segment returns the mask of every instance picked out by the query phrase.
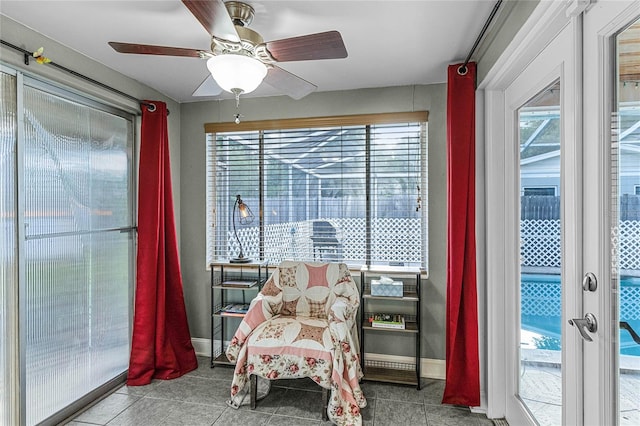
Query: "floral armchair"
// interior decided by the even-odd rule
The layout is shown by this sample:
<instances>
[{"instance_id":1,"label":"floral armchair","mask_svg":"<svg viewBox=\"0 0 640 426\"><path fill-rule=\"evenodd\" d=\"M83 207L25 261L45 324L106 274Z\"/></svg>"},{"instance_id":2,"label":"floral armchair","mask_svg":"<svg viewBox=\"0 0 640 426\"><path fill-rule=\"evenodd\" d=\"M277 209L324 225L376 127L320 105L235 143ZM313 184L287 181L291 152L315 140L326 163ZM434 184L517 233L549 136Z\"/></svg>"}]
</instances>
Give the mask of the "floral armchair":
<instances>
[{"instance_id":1,"label":"floral armchair","mask_svg":"<svg viewBox=\"0 0 640 426\"><path fill-rule=\"evenodd\" d=\"M312 263L283 261L269 278L256 298L252 301L248 312L239 326L226 352L228 358L236 363L231 390L232 398L249 385L251 374L271 380L309 377L330 393L327 411L328 418L338 425L361 425L360 409L366 407L366 400L359 386L362 373L359 361L359 345L356 320L359 303L359 291L346 265L342 263Z\"/></svg>"}]
</instances>

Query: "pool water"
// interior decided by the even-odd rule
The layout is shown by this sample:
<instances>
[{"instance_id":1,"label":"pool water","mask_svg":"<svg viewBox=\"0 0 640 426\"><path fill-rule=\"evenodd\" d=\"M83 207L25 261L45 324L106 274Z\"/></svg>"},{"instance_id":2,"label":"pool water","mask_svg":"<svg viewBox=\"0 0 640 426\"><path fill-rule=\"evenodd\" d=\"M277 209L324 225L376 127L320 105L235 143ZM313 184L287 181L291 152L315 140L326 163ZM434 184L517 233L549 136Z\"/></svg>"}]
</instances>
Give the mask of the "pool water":
<instances>
[{"instance_id":1,"label":"pool water","mask_svg":"<svg viewBox=\"0 0 640 426\"><path fill-rule=\"evenodd\" d=\"M563 323L561 316L561 292L559 275L531 274L521 274L521 307L522 345L529 348L555 350L561 350L561 327ZM640 319L638 313L640 301L635 299L640 298L640 277L626 277L621 280L620 286L621 300L621 320L629 323L636 332L640 333ZM630 334L625 330L620 330L620 355L640 356L640 345L634 342Z\"/></svg>"}]
</instances>

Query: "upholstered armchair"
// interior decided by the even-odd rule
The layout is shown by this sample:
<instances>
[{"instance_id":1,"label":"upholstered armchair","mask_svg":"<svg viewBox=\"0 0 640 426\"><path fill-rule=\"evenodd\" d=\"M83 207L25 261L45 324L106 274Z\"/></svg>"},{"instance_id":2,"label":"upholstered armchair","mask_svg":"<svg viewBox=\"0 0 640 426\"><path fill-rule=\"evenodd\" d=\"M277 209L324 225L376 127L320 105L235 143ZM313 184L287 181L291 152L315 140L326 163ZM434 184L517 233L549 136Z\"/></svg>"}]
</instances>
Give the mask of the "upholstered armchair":
<instances>
[{"instance_id":1,"label":"upholstered armchair","mask_svg":"<svg viewBox=\"0 0 640 426\"><path fill-rule=\"evenodd\" d=\"M327 409L327 417L337 425L361 425L360 409L366 407L366 400L358 384L362 374L359 361L359 345L356 320L359 303L359 291L346 265L341 263L310 263L286 261L281 263L269 278L256 298L252 301L248 312L239 326L226 352L228 358L236 363L231 390L232 398L242 391L246 391L252 374L269 380L309 377L330 393Z\"/></svg>"}]
</instances>

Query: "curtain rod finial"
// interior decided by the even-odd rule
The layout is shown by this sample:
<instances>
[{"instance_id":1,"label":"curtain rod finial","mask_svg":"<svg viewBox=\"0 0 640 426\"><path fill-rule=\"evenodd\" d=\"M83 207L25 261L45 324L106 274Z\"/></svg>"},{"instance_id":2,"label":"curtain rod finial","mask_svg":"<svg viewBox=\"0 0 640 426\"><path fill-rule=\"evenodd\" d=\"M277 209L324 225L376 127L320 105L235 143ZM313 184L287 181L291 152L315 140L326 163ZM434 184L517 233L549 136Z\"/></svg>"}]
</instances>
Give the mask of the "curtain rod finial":
<instances>
[{"instance_id":1,"label":"curtain rod finial","mask_svg":"<svg viewBox=\"0 0 640 426\"><path fill-rule=\"evenodd\" d=\"M147 107L148 111L152 113L156 111L157 108L155 103L149 102L140 102L140 105L143 105ZM170 115L170 111L167 109L166 111L167 115Z\"/></svg>"}]
</instances>

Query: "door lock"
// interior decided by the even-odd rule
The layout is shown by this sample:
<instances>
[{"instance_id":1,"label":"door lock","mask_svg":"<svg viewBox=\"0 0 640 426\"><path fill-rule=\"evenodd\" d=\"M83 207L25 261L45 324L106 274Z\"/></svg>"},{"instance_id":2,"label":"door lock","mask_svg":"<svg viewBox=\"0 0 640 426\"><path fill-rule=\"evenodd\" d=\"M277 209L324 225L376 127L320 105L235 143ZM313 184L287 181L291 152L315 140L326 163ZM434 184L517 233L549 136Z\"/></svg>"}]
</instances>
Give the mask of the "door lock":
<instances>
[{"instance_id":1,"label":"door lock","mask_svg":"<svg viewBox=\"0 0 640 426\"><path fill-rule=\"evenodd\" d=\"M594 273L590 272L589 272L585 274L582 284L583 290L584 291L595 292L597 288L597 279Z\"/></svg>"},{"instance_id":2,"label":"door lock","mask_svg":"<svg viewBox=\"0 0 640 426\"><path fill-rule=\"evenodd\" d=\"M595 316L591 313L587 313L584 318L585 319L580 318L568 320L569 324L576 327L584 340L590 342L594 340L591 337L587 332L593 333L597 332L597 321Z\"/></svg>"}]
</instances>

